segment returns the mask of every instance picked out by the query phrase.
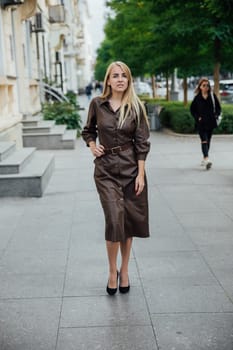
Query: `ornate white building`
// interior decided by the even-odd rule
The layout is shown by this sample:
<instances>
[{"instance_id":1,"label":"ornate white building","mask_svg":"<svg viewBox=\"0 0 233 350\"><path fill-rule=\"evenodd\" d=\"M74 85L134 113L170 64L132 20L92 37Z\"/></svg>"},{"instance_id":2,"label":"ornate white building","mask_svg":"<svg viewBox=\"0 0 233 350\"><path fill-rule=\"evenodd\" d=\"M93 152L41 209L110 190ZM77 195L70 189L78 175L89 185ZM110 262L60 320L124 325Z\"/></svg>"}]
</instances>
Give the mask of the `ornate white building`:
<instances>
[{"instance_id":1,"label":"ornate white building","mask_svg":"<svg viewBox=\"0 0 233 350\"><path fill-rule=\"evenodd\" d=\"M41 104L44 100L44 91L49 89L48 85L52 85L61 92L65 93L69 90L77 92L85 87L92 77L93 58L91 41L88 31L90 17L86 0L1 0L0 17L0 140L15 140L18 146L22 145L21 129L21 122L24 115L34 115L41 111Z\"/></svg>"}]
</instances>

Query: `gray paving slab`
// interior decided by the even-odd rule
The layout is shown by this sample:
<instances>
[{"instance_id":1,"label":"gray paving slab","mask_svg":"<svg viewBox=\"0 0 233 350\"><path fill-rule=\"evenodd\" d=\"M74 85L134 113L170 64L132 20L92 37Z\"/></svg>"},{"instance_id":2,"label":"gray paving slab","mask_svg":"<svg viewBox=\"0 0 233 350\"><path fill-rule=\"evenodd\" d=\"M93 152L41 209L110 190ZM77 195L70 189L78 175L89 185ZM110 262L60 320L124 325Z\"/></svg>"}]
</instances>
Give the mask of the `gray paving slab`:
<instances>
[{"instance_id":1,"label":"gray paving slab","mask_svg":"<svg viewBox=\"0 0 233 350\"><path fill-rule=\"evenodd\" d=\"M16 300L14 299L0 300L0 346L1 350L17 349L18 350L30 350L34 349L43 350L51 350L55 349L56 343L57 331L61 300L48 298L49 299L22 299Z\"/></svg>"},{"instance_id":2,"label":"gray paving slab","mask_svg":"<svg viewBox=\"0 0 233 350\"><path fill-rule=\"evenodd\" d=\"M152 316L153 322L157 336L157 338L159 349L174 350L186 350L190 349L207 350L232 350L233 336L233 313L186 313L184 314L174 314L154 315Z\"/></svg>"},{"instance_id":3,"label":"gray paving slab","mask_svg":"<svg viewBox=\"0 0 233 350\"><path fill-rule=\"evenodd\" d=\"M65 250L37 250L36 253L34 249L32 250L18 250L14 251L10 250L7 250L1 260L0 269L0 273L9 273L22 274L35 273L33 274L42 273L62 273L64 274L66 263L67 254Z\"/></svg>"},{"instance_id":4,"label":"gray paving slab","mask_svg":"<svg viewBox=\"0 0 233 350\"><path fill-rule=\"evenodd\" d=\"M102 350L127 350L131 349L136 350L158 350L155 339L153 329L151 326L123 326L111 327L95 327L87 328L89 327L69 328L61 328L59 334L57 350L84 350L88 349L97 350L101 349Z\"/></svg>"},{"instance_id":5,"label":"gray paving slab","mask_svg":"<svg viewBox=\"0 0 233 350\"><path fill-rule=\"evenodd\" d=\"M61 317L61 327L82 327L103 326L107 327L112 326L147 326L151 325L150 317L146 306L146 302L143 296L141 289L135 287L130 295L115 295L115 298L112 298L107 295L88 297L71 297L63 299L63 303Z\"/></svg>"},{"instance_id":6,"label":"gray paving slab","mask_svg":"<svg viewBox=\"0 0 233 350\"><path fill-rule=\"evenodd\" d=\"M145 293L149 308L151 314L155 313L173 313L216 312L222 313L229 312L233 313L233 307L232 302L220 285L210 285L200 284L194 281L192 285L191 283L184 285L184 283L176 284L175 283L167 285L166 283L148 284L145 288Z\"/></svg>"},{"instance_id":7,"label":"gray paving slab","mask_svg":"<svg viewBox=\"0 0 233 350\"><path fill-rule=\"evenodd\" d=\"M29 250L33 251L44 250L52 251L63 250L67 250L69 246L69 233L65 225L61 226L57 225L50 225L50 227L43 227L37 228L34 232L33 228L29 229L22 228L15 233L12 237L8 245L8 250L16 251L17 250Z\"/></svg>"},{"instance_id":8,"label":"gray paving slab","mask_svg":"<svg viewBox=\"0 0 233 350\"><path fill-rule=\"evenodd\" d=\"M130 276L131 290L128 296L117 293L112 299L105 292L108 272L104 236L104 217L93 180L93 157L81 139L77 140L75 150L54 150L55 170L43 196L39 198L1 198L0 205L0 350L16 349L77 350L81 349L122 350L232 350L233 340L233 257L233 162L232 147L233 137L213 137L211 156L214 168L207 172L199 166L201 158L199 141L196 135L190 137L168 134L164 132L151 132L152 145L147 164L149 192L151 238L146 239L135 239L130 264ZM85 109L82 113L84 119L86 115Z\"/></svg>"},{"instance_id":9,"label":"gray paving slab","mask_svg":"<svg viewBox=\"0 0 233 350\"><path fill-rule=\"evenodd\" d=\"M4 251L7 247L11 239L12 235L12 229L11 227L7 227L7 228L3 230L0 234L0 250Z\"/></svg>"},{"instance_id":10,"label":"gray paving slab","mask_svg":"<svg viewBox=\"0 0 233 350\"><path fill-rule=\"evenodd\" d=\"M20 299L43 298L61 298L63 294L64 274L60 273L31 273L19 273L5 272L1 272L0 275L1 284L0 293L0 300L5 299Z\"/></svg>"},{"instance_id":11,"label":"gray paving slab","mask_svg":"<svg viewBox=\"0 0 233 350\"><path fill-rule=\"evenodd\" d=\"M199 259L198 258L190 257L191 262L188 262L188 258L185 258L179 254L170 259L168 255L164 258L150 259L140 259L138 263L139 271L143 285L148 290L152 289L153 294L157 288L163 288L168 289L168 293L172 292L176 287L181 288L183 287L186 288L190 286L219 286L219 282L212 270Z\"/></svg>"},{"instance_id":12,"label":"gray paving slab","mask_svg":"<svg viewBox=\"0 0 233 350\"><path fill-rule=\"evenodd\" d=\"M220 235L222 232L231 231L233 222L232 223L232 218L228 215L224 213L224 210L219 211L218 209L213 210L211 208L207 211L194 211L188 213L184 211L181 213L177 214L179 221L185 230L188 232L189 230L192 231L212 232L219 232Z\"/></svg>"}]
</instances>

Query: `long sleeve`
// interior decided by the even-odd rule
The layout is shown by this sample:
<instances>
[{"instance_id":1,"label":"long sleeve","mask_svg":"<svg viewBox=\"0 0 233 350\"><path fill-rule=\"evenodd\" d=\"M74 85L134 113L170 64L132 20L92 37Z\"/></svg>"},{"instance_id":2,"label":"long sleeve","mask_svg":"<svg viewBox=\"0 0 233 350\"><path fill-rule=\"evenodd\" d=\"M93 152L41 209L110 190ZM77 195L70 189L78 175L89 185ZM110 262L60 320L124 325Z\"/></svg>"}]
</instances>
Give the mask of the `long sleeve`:
<instances>
[{"instance_id":1,"label":"long sleeve","mask_svg":"<svg viewBox=\"0 0 233 350\"><path fill-rule=\"evenodd\" d=\"M140 122L135 132L134 142L135 144L135 150L137 158L137 160L146 160L147 154L148 154L150 150L150 146L149 137L150 135L149 128L148 124L143 115L141 115Z\"/></svg>"},{"instance_id":2,"label":"long sleeve","mask_svg":"<svg viewBox=\"0 0 233 350\"><path fill-rule=\"evenodd\" d=\"M86 143L88 147L90 141L96 141L97 137L97 120L95 106L94 101L92 100L89 107L88 113L87 122L82 131L81 136Z\"/></svg>"},{"instance_id":3,"label":"long sleeve","mask_svg":"<svg viewBox=\"0 0 233 350\"><path fill-rule=\"evenodd\" d=\"M214 93L215 104L215 108L216 114L218 117L221 113L221 106L219 100L215 94Z\"/></svg>"},{"instance_id":4,"label":"long sleeve","mask_svg":"<svg viewBox=\"0 0 233 350\"><path fill-rule=\"evenodd\" d=\"M197 97L197 95L193 100L190 107L190 111L196 122L198 122L198 118L200 117L198 110Z\"/></svg>"}]
</instances>

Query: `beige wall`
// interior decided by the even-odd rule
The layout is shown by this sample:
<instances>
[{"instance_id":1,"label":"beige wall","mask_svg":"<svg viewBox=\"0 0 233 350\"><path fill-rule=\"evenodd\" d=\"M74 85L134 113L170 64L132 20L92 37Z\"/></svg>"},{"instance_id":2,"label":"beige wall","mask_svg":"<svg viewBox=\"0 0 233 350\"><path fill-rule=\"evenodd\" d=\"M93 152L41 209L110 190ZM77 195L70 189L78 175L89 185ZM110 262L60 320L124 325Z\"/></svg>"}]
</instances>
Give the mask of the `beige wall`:
<instances>
[{"instance_id":1,"label":"beige wall","mask_svg":"<svg viewBox=\"0 0 233 350\"><path fill-rule=\"evenodd\" d=\"M27 45L25 31L26 33L26 22L22 18L22 14L19 6L15 7L9 7L0 10L1 12L2 25L1 30L1 55L3 53L3 67L0 76L0 130L1 136L0 138L5 140L7 137L11 140L16 140L18 144L21 144L21 128L20 123L24 114L35 113L41 108L37 97L35 102L35 88L30 86L30 81L28 74L28 67L26 57ZM38 90L36 94L38 97Z\"/></svg>"}]
</instances>

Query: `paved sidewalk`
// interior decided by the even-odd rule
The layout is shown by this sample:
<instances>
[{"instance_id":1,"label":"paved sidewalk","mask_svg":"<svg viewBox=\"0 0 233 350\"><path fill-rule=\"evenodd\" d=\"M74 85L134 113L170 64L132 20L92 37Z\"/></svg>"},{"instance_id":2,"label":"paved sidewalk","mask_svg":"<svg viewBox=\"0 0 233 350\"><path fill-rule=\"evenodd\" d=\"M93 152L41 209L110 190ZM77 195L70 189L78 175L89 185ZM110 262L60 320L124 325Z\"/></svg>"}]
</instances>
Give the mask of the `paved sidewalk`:
<instances>
[{"instance_id":1,"label":"paved sidewalk","mask_svg":"<svg viewBox=\"0 0 233 350\"><path fill-rule=\"evenodd\" d=\"M180 137L154 131L151 135L152 148L147 163L147 169L149 184L151 237L147 239L134 239L133 252L130 262L130 274L131 290L129 294L110 297L105 292L108 272L104 238L104 221L93 179L92 156L82 140L78 138L76 150L55 150L55 170L43 198L0 198L0 350L204 350L233 350L233 154L232 149L233 137L213 137L211 157L214 167L207 172L200 167L200 149L198 137Z\"/></svg>"}]
</instances>

